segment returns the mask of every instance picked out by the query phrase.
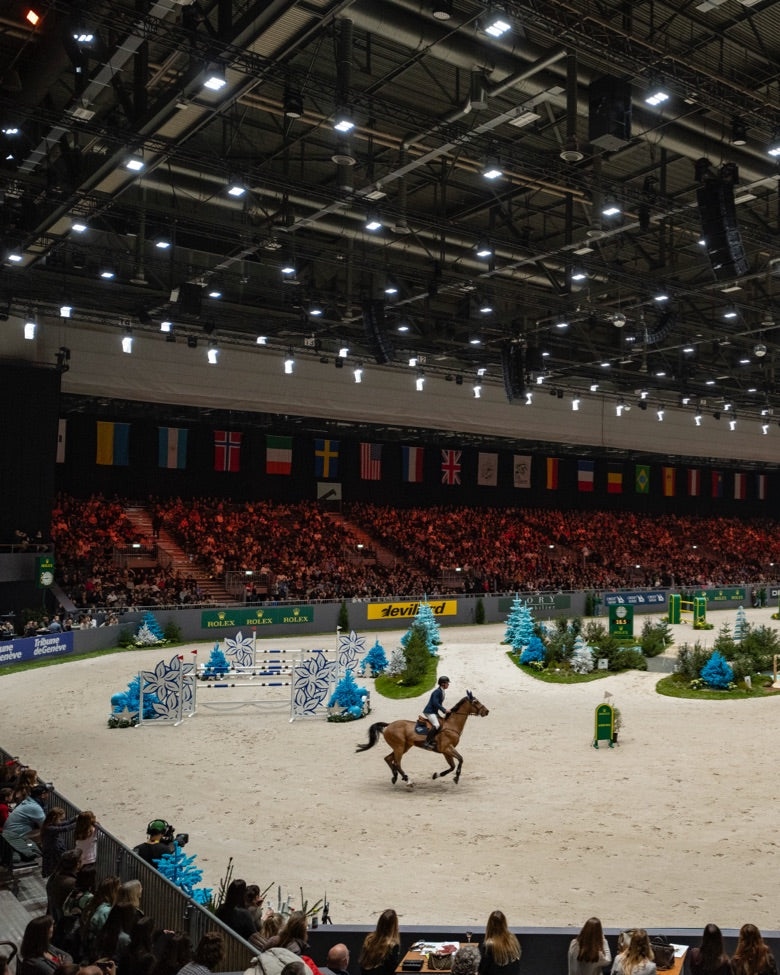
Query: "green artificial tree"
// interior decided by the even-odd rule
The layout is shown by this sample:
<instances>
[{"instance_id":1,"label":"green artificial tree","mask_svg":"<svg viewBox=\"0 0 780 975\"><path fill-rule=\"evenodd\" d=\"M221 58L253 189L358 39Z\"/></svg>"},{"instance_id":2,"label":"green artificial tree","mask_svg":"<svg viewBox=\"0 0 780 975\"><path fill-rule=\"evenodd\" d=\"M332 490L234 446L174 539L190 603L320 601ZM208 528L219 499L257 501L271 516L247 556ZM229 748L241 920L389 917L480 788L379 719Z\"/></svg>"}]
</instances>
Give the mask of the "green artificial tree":
<instances>
[{"instance_id":1,"label":"green artificial tree","mask_svg":"<svg viewBox=\"0 0 780 975\"><path fill-rule=\"evenodd\" d=\"M484 624L486 620L485 608L483 599L480 596L476 601L475 605L474 620L475 624Z\"/></svg>"},{"instance_id":2,"label":"green artificial tree","mask_svg":"<svg viewBox=\"0 0 780 975\"><path fill-rule=\"evenodd\" d=\"M337 625L342 632L346 633L350 631L348 610L346 600L342 599L339 609L337 620Z\"/></svg>"},{"instance_id":3,"label":"green artificial tree","mask_svg":"<svg viewBox=\"0 0 780 975\"><path fill-rule=\"evenodd\" d=\"M407 639L403 648L406 660L406 666L402 674L401 683L407 686L413 686L419 684L424 678L427 672L428 662L430 657L425 630L420 624L414 623L406 635Z\"/></svg>"}]
</instances>

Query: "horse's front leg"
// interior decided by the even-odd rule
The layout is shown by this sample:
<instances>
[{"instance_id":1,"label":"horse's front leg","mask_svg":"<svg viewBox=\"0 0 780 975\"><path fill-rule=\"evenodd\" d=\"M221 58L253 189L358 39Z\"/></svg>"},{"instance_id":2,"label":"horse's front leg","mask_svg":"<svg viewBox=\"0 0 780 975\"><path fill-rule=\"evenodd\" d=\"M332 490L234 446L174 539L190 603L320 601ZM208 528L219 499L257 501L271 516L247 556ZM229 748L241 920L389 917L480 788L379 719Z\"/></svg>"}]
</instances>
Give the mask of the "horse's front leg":
<instances>
[{"instance_id":1,"label":"horse's front leg","mask_svg":"<svg viewBox=\"0 0 780 975\"><path fill-rule=\"evenodd\" d=\"M455 749L451 747L440 753L446 758L449 768L439 773L433 773L432 778L435 779L446 776L455 770L455 764L454 757L457 757L460 761L461 765L463 763ZM456 782L460 770L460 766L459 764L455 780Z\"/></svg>"}]
</instances>

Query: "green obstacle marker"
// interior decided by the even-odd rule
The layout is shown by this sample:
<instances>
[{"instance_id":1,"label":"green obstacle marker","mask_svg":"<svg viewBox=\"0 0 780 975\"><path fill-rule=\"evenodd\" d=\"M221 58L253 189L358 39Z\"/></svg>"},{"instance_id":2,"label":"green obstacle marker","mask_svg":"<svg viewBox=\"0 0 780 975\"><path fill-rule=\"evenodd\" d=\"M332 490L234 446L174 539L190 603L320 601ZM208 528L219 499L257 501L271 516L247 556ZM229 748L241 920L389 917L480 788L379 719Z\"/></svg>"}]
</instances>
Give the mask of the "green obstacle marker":
<instances>
[{"instance_id":1,"label":"green obstacle marker","mask_svg":"<svg viewBox=\"0 0 780 975\"><path fill-rule=\"evenodd\" d=\"M605 740L609 742L609 747L613 748L614 718L614 708L608 704L601 704L595 710L595 735L593 745L594 749L599 747L599 741Z\"/></svg>"}]
</instances>

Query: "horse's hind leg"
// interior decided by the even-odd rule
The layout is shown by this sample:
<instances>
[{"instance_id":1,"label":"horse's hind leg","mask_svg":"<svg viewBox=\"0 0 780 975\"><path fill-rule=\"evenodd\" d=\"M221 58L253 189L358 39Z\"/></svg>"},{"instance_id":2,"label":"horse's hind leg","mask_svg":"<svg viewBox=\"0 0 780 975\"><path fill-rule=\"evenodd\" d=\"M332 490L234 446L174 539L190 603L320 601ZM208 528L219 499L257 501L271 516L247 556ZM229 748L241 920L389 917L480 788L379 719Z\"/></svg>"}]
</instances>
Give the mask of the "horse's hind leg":
<instances>
[{"instance_id":1,"label":"horse's hind leg","mask_svg":"<svg viewBox=\"0 0 780 975\"><path fill-rule=\"evenodd\" d=\"M453 749L449 749L441 754L446 758L449 767L445 770L437 773L433 773L432 778L435 779L446 776L455 770L455 763L452 756L458 754ZM455 781L457 781L457 773L456 777Z\"/></svg>"},{"instance_id":2,"label":"horse's hind leg","mask_svg":"<svg viewBox=\"0 0 780 975\"><path fill-rule=\"evenodd\" d=\"M399 769L395 762L394 754L392 752L383 758L388 765L391 771L392 777L392 784L396 783L398 776Z\"/></svg>"}]
</instances>

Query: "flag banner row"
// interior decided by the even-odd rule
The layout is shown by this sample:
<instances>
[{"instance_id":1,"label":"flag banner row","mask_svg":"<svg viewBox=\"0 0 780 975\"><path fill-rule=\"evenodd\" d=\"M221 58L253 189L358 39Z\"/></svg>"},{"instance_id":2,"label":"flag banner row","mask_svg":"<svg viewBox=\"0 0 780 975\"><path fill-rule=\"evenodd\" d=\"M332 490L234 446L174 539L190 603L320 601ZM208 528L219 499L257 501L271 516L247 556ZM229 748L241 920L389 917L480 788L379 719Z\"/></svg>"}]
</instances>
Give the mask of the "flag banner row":
<instances>
[{"instance_id":1,"label":"flag banner row","mask_svg":"<svg viewBox=\"0 0 780 975\"><path fill-rule=\"evenodd\" d=\"M655 465L582 459L576 460L518 454L507 456L505 452L399 445L391 445L369 442L348 445L345 454L340 440L316 437L313 441L286 435L264 434L264 472L271 477L290 477L295 459L299 474L309 452L312 473L318 482L335 481L349 473L365 481L399 480L411 484L433 483L434 469L439 469L439 483L446 488L475 484L481 488L511 487L529 491L533 486L547 491L576 490L580 493L658 495L668 498L703 497L766 501L767 497L767 475L664 464ZM129 422L96 421L96 465L129 466L132 430ZM187 470L190 439L198 434L183 427L157 427L157 467L173 470ZM233 473L242 471L243 432L222 429L213 431L213 469L220 472ZM64 463L68 420L59 420L56 462ZM534 464L542 466L534 478ZM256 454L252 464L257 469Z\"/></svg>"}]
</instances>

